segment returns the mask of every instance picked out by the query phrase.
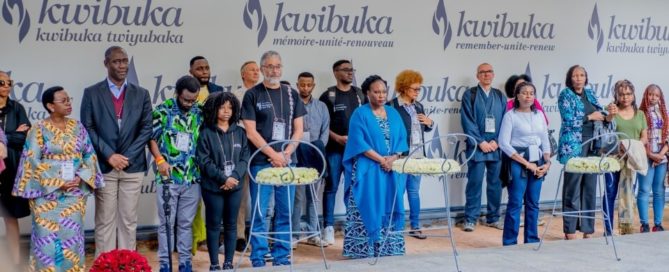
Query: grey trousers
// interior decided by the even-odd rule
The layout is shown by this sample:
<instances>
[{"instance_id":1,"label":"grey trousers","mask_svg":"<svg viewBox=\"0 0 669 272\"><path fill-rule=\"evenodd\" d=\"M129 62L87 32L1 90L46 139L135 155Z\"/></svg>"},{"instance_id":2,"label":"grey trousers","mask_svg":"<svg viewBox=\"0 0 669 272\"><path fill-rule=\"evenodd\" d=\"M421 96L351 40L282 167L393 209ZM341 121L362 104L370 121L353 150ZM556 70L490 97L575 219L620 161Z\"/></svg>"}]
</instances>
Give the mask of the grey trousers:
<instances>
[{"instance_id":1,"label":"grey trousers","mask_svg":"<svg viewBox=\"0 0 669 272\"><path fill-rule=\"evenodd\" d=\"M294 204L292 216L292 227L293 231L302 231L301 226L301 220L303 216L303 211L306 211L306 227L305 231L316 231L318 229L318 220L319 222L318 214L314 206L314 202L319 203L318 195L323 195L318 192L321 187L320 184L323 181L320 181L312 185L295 186L295 191ZM316 195L314 200L311 191L311 186L313 186ZM301 235L296 235L293 236L298 239Z\"/></svg>"},{"instance_id":2,"label":"grey trousers","mask_svg":"<svg viewBox=\"0 0 669 272\"><path fill-rule=\"evenodd\" d=\"M179 263L190 262L192 257L191 251L193 238L192 227L198 204L200 200L201 193L199 184L184 185L170 184L169 188L171 195L169 202L170 206L170 214L169 218L172 242L176 234L177 239L177 243L176 247L179 254ZM160 223L158 227L158 241L159 243L158 254L160 264L168 264L168 253L173 252L174 246L173 241L170 249L167 248L167 235L165 225L165 215L163 207L163 185L158 185L156 196L157 198L157 207ZM173 231L176 224L176 233Z\"/></svg>"}]
</instances>

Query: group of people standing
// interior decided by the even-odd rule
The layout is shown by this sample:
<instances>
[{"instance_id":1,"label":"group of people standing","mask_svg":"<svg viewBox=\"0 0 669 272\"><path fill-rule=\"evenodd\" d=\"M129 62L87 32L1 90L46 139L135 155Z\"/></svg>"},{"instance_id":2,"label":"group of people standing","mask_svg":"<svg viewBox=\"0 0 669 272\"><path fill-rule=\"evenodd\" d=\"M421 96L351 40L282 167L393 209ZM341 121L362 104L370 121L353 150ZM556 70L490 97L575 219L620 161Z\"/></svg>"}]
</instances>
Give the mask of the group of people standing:
<instances>
[{"instance_id":1,"label":"group of people standing","mask_svg":"<svg viewBox=\"0 0 669 272\"><path fill-rule=\"evenodd\" d=\"M275 51L264 52L258 64L252 60L241 65L242 88L228 92L210 81L210 67L205 57L197 56L190 61L190 75L177 79L174 96L152 109L148 90L127 81L129 57L123 48L114 45L105 51L106 79L83 90L80 121L70 118L73 100L62 86L44 90L41 100L50 117L31 125L21 104L8 98L13 82L7 73L0 71L0 156L4 156L0 197L13 262L19 264L17 219L33 214L30 266L36 269L84 270L83 219L87 196L95 194L95 236L96 256L117 248L136 249L137 208L143 176L148 167L145 151L147 145L156 165L157 200L160 223L158 231L160 271L168 271L168 256L174 249L168 247L168 232L174 232L179 259L179 271L191 271L194 230L203 223L212 271L232 269L234 251L249 240L252 267L263 267L269 259L275 266L289 265L290 240L301 238L287 235L292 219L293 231L322 229L322 235L305 240L309 245L326 246L335 243L334 218L335 197L342 179L346 212L343 255L352 259L405 254L404 236L398 232L404 229L404 191L409 198L411 236L421 240L427 238L420 230L420 177L392 172L392 163L422 145L434 124L417 99L424 79L418 71L404 70L394 79L397 96L389 101L387 81L377 75L368 76L359 88L353 85L354 68L349 60L339 60L331 66L337 84L328 88L317 100L311 95L317 84L311 72L300 73L296 82L297 90L281 82L283 66L281 56ZM640 172L637 204L643 232L649 231L648 198L653 190L654 231L661 231L669 126L664 98L658 85L649 85L638 108L633 85L625 79L614 85L614 101L604 110L587 84L587 73L581 65L570 68L558 100L562 122L558 150L552 150L548 134L548 120L536 98L536 89L527 75L513 76L507 83L507 96L492 86L495 72L489 63L477 66L478 85L463 93L461 119L463 131L477 141L467 141L467 154L474 154L468 165L464 231L474 231L481 212L481 193L484 176L487 182L487 213L484 225L503 230L503 245L517 244L521 211L524 205L524 243L538 242L537 228L540 190L554 151L563 165L570 158L597 153L601 146L582 147L581 143L610 127L639 142L645 152L628 156L631 167L607 176L608 198L603 200L607 213L611 216L616 194L621 194L621 202L631 202L633 169ZM321 225L313 204L319 199L303 186L264 186L248 178L266 168L288 166L312 167L325 172ZM594 175L565 173L563 211L592 210L596 203ZM564 218L565 239L573 239L577 229L587 238L594 232L593 219ZM500 219L502 155L510 158L508 187L509 199L504 220ZM620 231L629 232L632 205L620 204ZM246 223L253 218L253 233L278 232L272 244L263 236L246 237ZM205 222L198 222L199 204L204 201ZM222 232L224 261L219 263L219 245ZM326 155L326 165L315 159L318 151ZM268 142L292 140L285 148ZM306 141L320 149L316 151L296 141ZM426 157L425 149L411 153L416 157ZM170 199L160 197L168 190ZM611 219L606 233L613 228Z\"/></svg>"},{"instance_id":2,"label":"group of people standing","mask_svg":"<svg viewBox=\"0 0 669 272\"><path fill-rule=\"evenodd\" d=\"M379 254L378 243L388 220L398 220L395 226L400 229L403 209L398 209L392 219L385 217L391 203L389 189L394 183L369 184L366 180L398 179L398 175L390 170L393 161L423 140L422 132L432 129L433 121L425 116L422 105L416 100L422 81L420 73L408 70L398 75L396 87L401 96L388 103L386 82L379 76L370 76L360 88L352 85L354 70L349 60L336 61L332 68L337 84L331 87L317 100L311 96L317 84L312 73L304 72L297 77L297 91L281 82L282 58L275 50L263 53L259 65L251 60L241 66L242 88L229 92L210 81L210 67L205 57L197 56L190 61L190 75L177 79L174 95L152 109L148 90L127 81L129 58L124 48L113 46L105 51L103 63L107 70L107 78L83 90L80 122L70 117L74 100L63 87L57 86L44 90L41 100L50 117L31 124L22 105L8 98L13 84L8 73L0 72L0 124L4 133L0 147L6 147L2 185L2 209L13 262L20 264L18 219L33 214L29 266L37 270L61 268L76 271L85 270L83 221L87 196L95 194L95 256L116 249L136 249L137 209L141 185L149 164L144 153L147 146L155 161L159 223L158 231L160 271L167 271L169 255L176 247L179 254L179 271L192 271L191 252L197 240L194 230L205 230L212 271L232 269L234 250L249 240L252 266L261 267L270 259L275 266L289 264L289 242L272 242L260 236L246 237L247 220L255 218L252 231L257 233L270 231L287 233L290 219L299 233L302 208L306 208L306 227L312 231L319 229L318 215L312 205L317 199L302 186L266 186L247 178L268 167L305 166L328 171L324 182L323 236L307 239L306 244L326 246L334 243L334 212L335 196L341 180L345 180L345 192L348 205L344 255L356 258ZM413 228L418 228L418 178L400 188L410 190ZM295 144L262 148L249 164L251 154L269 142L288 140L311 142L319 151ZM404 253L403 238L399 237L382 255L395 255ZM198 227L199 202L203 200L206 227ZM327 155L326 166L313 160L318 151ZM168 249L168 232L173 230L177 243ZM221 232L223 236L223 263L218 260ZM411 127L418 127L421 133L409 138ZM291 236L281 234L274 237L291 242ZM289 208L294 198L296 207L291 218ZM412 232L413 237L425 239L421 232ZM347 138L351 131L364 137ZM170 199L161 198L165 189L169 191ZM258 84L261 72L264 79Z\"/></svg>"},{"instance_id":3,"label":"group of people standing","mask_svg":"<svg viewBox=\"0 0 669 272\"><path fill-rule=\"evenodd\" d=\"M494 72L490 64L484 63L477 68L478 86L464 93L462 100L461 122L464 132L476 139L476 143L469 141L466 152L475 152L468 164L464 231L473 232L480 216L480 199L484 174L487 182L487 213L484 225L503 230L503 245L517 244L521 211L524 206L524 243L538 242L539 200L543 180L550 167L552 154L556 153L558 161L563 164L574 157L597 156L609 153L622 159L621 171L605 174L606 197L602 197L602 207L609 219L605 227L605 235L611 235L615 216L614 205L617 199L619 220L618 229L621 234L632 233L634 207L636 203L641 225L640 232L663 231L662 221L665 198L664 180L666 176L669 127L665 100L659 86L651 84L644 91L641 106L637 105L634 85L628 80L617 81L613 89L614 101L603 108L588 83L587 72L582 66L576 65L569 68L565 81L566 88L559 93L558 103L561 119L559 144L552 146L548 131L548 119L536 97L536 89L527 75L511 76L505 84L508 102L499 90L491 87ZM576 231L583 232L583 238L589 238L594 232L594 211L596 207L596 174L569 173L565 171L562 198L562 212L586 211L583 218L563 216L563 229L566 239L576 239ZM504 220L499 219L503 178L508 190L509 199ZM654 226L650 228L648 214L651 190L654 220ZM621 150L612 150L612 143L605 141L616 132L615 140L620 142ZM511 159L510 165L503 165L501 155ZM633 188L635 177L638 185L636 202Z\"/></svg>"}]
</instances>

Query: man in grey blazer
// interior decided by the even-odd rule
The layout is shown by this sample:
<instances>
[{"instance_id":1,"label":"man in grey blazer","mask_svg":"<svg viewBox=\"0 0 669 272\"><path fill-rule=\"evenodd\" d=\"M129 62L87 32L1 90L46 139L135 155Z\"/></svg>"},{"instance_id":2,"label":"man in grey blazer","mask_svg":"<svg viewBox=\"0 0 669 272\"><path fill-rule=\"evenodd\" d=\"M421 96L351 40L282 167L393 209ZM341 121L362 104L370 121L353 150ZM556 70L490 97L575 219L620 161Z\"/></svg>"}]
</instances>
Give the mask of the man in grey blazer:
<instances>
[{"instance_id":1,"label":"man in grey blazer","mask_svg":"<svg viewBox=\"0 0 669 272\"><path fill-rule=\"evenodd\" d=\"M106 186L96 191L95 216L95 229L96 257L102 253L117 249L136 249L137 209L141 186L147 166L145 147L149 141L152 129L151 108L150 96L147 90L131 83L127 82L128 56L123 47L113 46L106 50L104 62L108 75L106 79L85 89L81 106L81 121L88 131L99 160L100 167L104 175Z\"/></svg>"}]
</instances>

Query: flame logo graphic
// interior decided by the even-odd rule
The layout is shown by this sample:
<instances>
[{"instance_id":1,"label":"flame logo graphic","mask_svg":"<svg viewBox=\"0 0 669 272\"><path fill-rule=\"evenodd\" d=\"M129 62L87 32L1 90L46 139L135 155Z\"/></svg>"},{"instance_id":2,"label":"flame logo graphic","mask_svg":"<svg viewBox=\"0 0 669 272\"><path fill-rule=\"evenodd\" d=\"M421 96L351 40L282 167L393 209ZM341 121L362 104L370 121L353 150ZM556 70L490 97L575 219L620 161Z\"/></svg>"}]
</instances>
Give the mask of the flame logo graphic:
<instances>
[{"instance_id":1,"label":"flame logo graphic","mask_svg":"<svg viewBox=\"0 0 669 272\"><path fill-rule=\"evenodd\" d=\"M444 36L443 43L443 49L445 50L448 46L451 40L452 36L452 28L447 18L446 9L443 0L439 0L437 7L433 16L432 25L433 30L435 34ZM443 34L442 31L442 27L443 25Z\"/></svg>"},{"instance_id":2,"label":"flame logo graphic","mask_svg":"<svg viewBox=\"0 0 669 272\"><path fill-rule=\"evenodd\" d=\"M255 29L258 33L257 40L257 45L260 46L266 36L268 28L267 26L267 22L266 18L262 12L261 7L259 0L249 0L245 5L243 16L244 24L248 29L253 30L253 21L252 15L255 13L257 17L257 24Z\"/></svg>"},{"instance_id":3,"label":"flame logo graphic","mask_svg":"<svg viewBox=\"0 0 669 272\"><path fill-rule=\"evenodd\" d=\"M15 9L18 10L19 18L18 17L19 33L19 43L21 43L28 33L30 26L30 17L21 0L5 0L2 7L2 17L8 24L12 25L14 21L11 11Z\"/></svg>"},{"instance_id":4,"label":"flame logo graphic","mask_svg":"<svg viewBox=\"0 0 669 272\"><path fill-rule=\"evenodd\" d=\"M426 154L428 158L442 158L444 155L442 144L440 140L435 140L430 143L428 147L427 146ZM435 124L433 131L434 131L432 138L436 138L440 137L439 129L438 124Z\"/></svg>"},{"instance_id":5,"label":"flame logo graphic","mask_svg":"<svg viewBox=\"0 0 669 272\"><path fill-rule=\"evenodd\" d=\"M357 83L356 74L354 70L353 74L352 83L353 86L358 86ZM350 62L351 62L351 66L354 67L353 64L353 59L351 59Z\"/></svg>"},{"instance_id":6,"label":"flame logo graphic","mask_svg":"<svg viewBox=\"0 0 669 272\"><path fill-rule=\"evenodd\" d=\"M525 75L530 76L528 77L532 78L530 64L528 61L525 71Z\"/></svg>"},{"instance_id":7,"label":"flame logo graphic","mask_svg":"<svg viewBox=\"0 0 669 272\"><path fill-rule=\"evenodd\" d=\"M132 57L128 65L127 78L126 78L128 83L130 83L140 86L139 83L137 72L134 62L134 57Z\"/></svg>"},{"instance_id":8,"label":"flame logo graphic","mask_svg":"<svg viewBox=\"0 0 669 272\"><path fill-rule=\"evenodd\" d=\"M602 31L600 22L597 9L597 5L595 4L591 18L588 25L588 35L592 40L596 40L597 44L597 53L599 53L603 45L604 39L603 31Z\"/></svg>"}]
</instances>

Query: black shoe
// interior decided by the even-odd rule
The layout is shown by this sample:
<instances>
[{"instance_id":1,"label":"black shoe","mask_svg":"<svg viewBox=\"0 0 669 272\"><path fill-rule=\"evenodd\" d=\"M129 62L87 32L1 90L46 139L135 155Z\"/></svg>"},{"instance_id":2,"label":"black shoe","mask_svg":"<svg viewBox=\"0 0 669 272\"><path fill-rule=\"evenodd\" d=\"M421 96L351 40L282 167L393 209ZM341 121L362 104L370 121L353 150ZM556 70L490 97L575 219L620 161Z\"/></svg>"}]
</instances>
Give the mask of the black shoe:
<instances>
[{"instance_id":1,"label":"black shoe","mask_svg":"<svg viewBox=\"0 0 669 272\"><path fill-rule=\"evenodd\" d=\"M416 229L412 229L409 233L409 236L413 237L417 239L421 239L422 240L427 238L427 236L423 234L422 233L421 231Z\"/></svg>"},{"instance_id":2,"label":"black shoe","mask_svg":"<svg viewBox=\"0 0 669 272\"><path fill-rule=\"evenodd\" d=\"M640 228L640 232L643 233L650 232L650 228L648 224L642 224Z\"/></svg>"},{"instance_id":3,"label":"black shoe","mask_svg":"<svg viewBox=\"0 0 669 272\"><path fill-rule=\"evenodd\" d=\"M233 264L231 263L233 262L227 261L223 264L222 270L233 270L234 268Z\"/></svg>"},{"instance_id":4,"label":"black shoe","mask_svg":"<svg viewBox=\"0 0 669 272\"><path fill-rule=\"evenodd\" d=\"M662 225L660 224L658 225L657 223L652 229L653 232L664 231L664 229Z\"/></svg>"},{"instance_id":5,"label":"black shoe","mask_svg":"<svg viewBox=\"0 0 669 272\"><path fill-rule=\"evenodd\" d=\"M219 272L221 269L220 265L210 265L209 271L212 272Z\"/></svg>"},{"instance_id":6,"label":"black shoe","mask_svg":"<svg viewBox=\"0 0 669 272\"><path fill-rule=\"evenodd\" d=\"M241 252L245 249L246 245L247 244L245 239L237 239L236 244L236 251Z\"/></svg>"}]
</instances>

